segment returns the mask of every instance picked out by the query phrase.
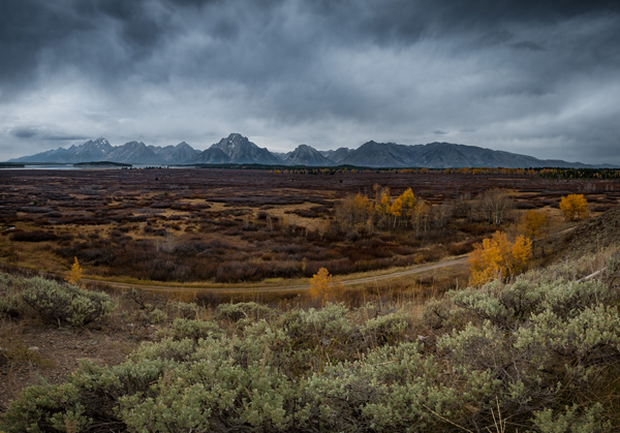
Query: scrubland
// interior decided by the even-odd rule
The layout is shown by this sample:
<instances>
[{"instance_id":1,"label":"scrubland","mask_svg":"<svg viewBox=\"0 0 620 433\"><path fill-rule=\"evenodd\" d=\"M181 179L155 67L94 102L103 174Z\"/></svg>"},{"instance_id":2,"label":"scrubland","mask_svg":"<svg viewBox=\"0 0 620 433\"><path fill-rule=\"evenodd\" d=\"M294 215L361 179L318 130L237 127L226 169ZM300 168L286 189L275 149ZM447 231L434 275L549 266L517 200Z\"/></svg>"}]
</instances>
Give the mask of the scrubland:
<instances>
[{"instance_id":1,"label":"scrubland","mask_svg":"<svg viewBox=\"0 0 620 433\"><path fill-rule=\"evenodd\" d=\"M550 179L530 173L326 172L274 173L238 170L151 170L147 171L17 172L2 193L2 271L0 275L0 379L0 431L87 432L271 431L276 432L358 431L381 432L611 432L620 430L620 331L619 238L620 214L616 181ZM466 269L444 270L409 278L346 289L326 305L306 293L178 291L163 293L115 289L107 284L80 281L68 286L63 280L77 256L87 277L123 281L156 281L207 285L275 279L284 287L288 278L310 277L323 267L337 275L403 266L466 253L498 228L516 236L521 213L533 209L546 213L550 224L534 245L534 259L525 273L468 288ZM392 203L410 188L427 210L423 220L405 219L406 205L400 214L373 211L360 221L341 204L360 195L377 204L386 192ZM586 223L564 222L559 207L561 197L573 193L585 194L593 217ZM499 189L510 203L500 221L483 206L486 192Z\"/></svg>"},{"instance_id":2,"label":"scrubland","mask_svg":"<svg viewBox=\"0 0 620 433\"><path fill-rule=\"evenodd\" d=\"M595 256L566 260L542 270L532 270L508 282L495 281L478 289L466 288L426 302L370 302L356 308L334 302L319 308L288 306L271 307L253 302L222 304L212 309L168 300L133 291L120 295L84 290L48 280L2 275L4 330L15 326L20 320L88 335L95 342L124 328L128 339L135 335L143 342L115 365L85 356L74 371L54 385L38 378L38 383L22 390L1 416L5 431L144 432L215 431L450 431L612 432L619 428L620 292L618 251L608 250ZM25 348L14 331L11 343L2 348L3 372L24 369L53 369L52 357ZM584 281L584 277L605 265L606 271Z\"/></svg>"},{"instance_id":3,"label":"scrubland","mask_svg":"<svg viewBox=\"0 0 620 433\"><path fill-rule=\"evenodd\" d=\"M274 173L263 170L169 170L0 171L2 185L0 213L0 256L3 262L42 271L60 274L67 272L76 256L89 277L120 281L155 281L175 283L225 283L256 282L270 279L309 278L323 266L336 276L412 265L470 252L475 244L499 228L484 201L486 192L496 189L503 190L512 203L499 222L502 229L516 222L521 211L533 209L546 213L559 231L564 223L559 207L561 196L571 193L585 194L594 215L616 205L620 196L617 181L604 179L548 179L538 174L493 172L473 174L402 170L361 172L309 171ZM378 206L385 192L393 202L409 188L413 190L417 203L424 203L425 209L419 217L404 214L397 218L375 210L362 221L339 211L339 204L359 194Z\"/></svg>"}]
</instances>

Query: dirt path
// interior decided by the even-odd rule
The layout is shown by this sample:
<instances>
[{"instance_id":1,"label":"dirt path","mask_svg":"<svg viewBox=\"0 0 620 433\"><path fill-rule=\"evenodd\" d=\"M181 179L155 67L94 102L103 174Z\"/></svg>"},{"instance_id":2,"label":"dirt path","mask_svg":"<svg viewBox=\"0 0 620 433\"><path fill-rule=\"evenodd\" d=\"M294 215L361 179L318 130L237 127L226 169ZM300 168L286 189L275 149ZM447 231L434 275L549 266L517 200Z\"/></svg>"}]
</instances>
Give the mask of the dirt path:
<instances>
[{"instance_id":1,"label":"dirt path","mask_svg":"<svg viewBox=\"0 0 620 433\"><path fill-rule=\"evenodd\" d=\"M309 284L305 284L287 285L292 283L283 282L276 285L262 286L241 286L233 285L226 287L175 286L123 283L100 279L81 278L83 282L100 283L113 287L124 289L139 289L158 292L213 292L217 293L278 292L282 293L303 291L309 288ZM470 254L467 254L454 259L416 267L401 271L393 271L385 274L368 277L364 277L348 279L341 279L342 285L349 286L404 277L433 270L453 267L466 264ZM538 240L539 242L552 236L562 236L576 228L576 226L572 226Z\"/></svg>"},{"instance_id":2,"label":"dirt path","mask_svg":"<svg viewBox=\"0 0 620 433\"><path fill-rule=\"evenodd\" d=\"M286 282L277 285L263 286L241 286L219 287L172 286L158 285L149 285L122 283L110 281L82 278L82 281L97 283L103 283L113 287L128 289L134 288L152 291L165 292L175 291L180 292L212 292L229 293L233 292L237 293L252 292L278 292L282 293L308 290L309 284L300 284L288 286ZM340 279L343 285L348 286L392 279L408 276L433 270L453 267L466 264L470 254L467 254L454 259L416 267L402 271L395 271L380 275L369 277L365 277L349 279ZM577 226L572 226L538 240L538 242L553 236L562 236L575 229Z\"/></svg>"},{"instance_id":3,"label":"dirt path","mask_svg":"<svg viewBox=\"0 0 620 433\"><path fill-rule=\"evenodd\" d=\"M277 286L242 286L220 287L219 288L209 287L149 285L122 283L111 281L82 278L83 282L103 283L116 288L129 289L133 288L152 291L169 292L169 291L204 292L235 292L239 293L248 292L290 292L307 290L310 286L308 284L288 286L284 283ZM433 270L452 267L465 264L470 255L466 255L458 258L446 261L420 266L402 271L396 271L385 274L374 276L341 280L343 285L348 286L403 277Z\"/></svg>"}]
</instances>

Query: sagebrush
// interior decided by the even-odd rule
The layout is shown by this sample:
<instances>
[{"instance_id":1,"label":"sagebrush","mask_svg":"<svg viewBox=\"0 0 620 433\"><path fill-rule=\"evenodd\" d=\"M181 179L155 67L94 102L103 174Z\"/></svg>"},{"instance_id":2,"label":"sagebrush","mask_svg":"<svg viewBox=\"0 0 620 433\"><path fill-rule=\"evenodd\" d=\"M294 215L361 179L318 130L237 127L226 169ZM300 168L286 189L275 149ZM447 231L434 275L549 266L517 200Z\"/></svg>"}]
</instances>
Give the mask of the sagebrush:
<instances>
[{"instance_id":1,"label":"sagebrush","mask_svg":"<svg viewBox=\"0 0 620 433\"><path fill-rule=\"evenodd\" d=\"M337 303L318 309L281 311L251 303L223 306L211 322L180 318L158 333L159 341L144 344L117 367L101 367L85 360L65 384L36 386L24 390L2 418L6 432L78 431L193 432L219 431L328 432L430 432L495 431L552 433L571 432L589 433L618 431L620 420L617 416L620 350L620 317L617 306L620 295L613 264L601 278L578 283L571 276L571 263L547 270L526 273L511 283L494 282L477 289L452 292L446 298L427 304L421 315L407 305L367 305L353 310Z\"/></svg>"}]
</instances>

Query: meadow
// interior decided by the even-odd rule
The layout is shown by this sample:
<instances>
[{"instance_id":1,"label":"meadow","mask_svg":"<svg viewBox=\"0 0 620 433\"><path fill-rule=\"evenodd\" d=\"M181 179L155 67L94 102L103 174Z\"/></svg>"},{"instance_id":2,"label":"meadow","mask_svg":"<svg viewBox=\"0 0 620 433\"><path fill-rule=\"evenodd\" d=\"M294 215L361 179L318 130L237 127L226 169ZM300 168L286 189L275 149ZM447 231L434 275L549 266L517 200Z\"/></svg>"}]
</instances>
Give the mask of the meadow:
<instances>
[{"instance_id":1,"label":"meadow","mask_svg":"<svg viewBox=\"0 0 620 433\"><path fill-rule=\"evenodd\" d=\"M504 229L516 221L523 210L534 209L545 212L555 227L561 228L564 220L558 207L561 197L571 193L584 194L594 215L616 205L620 196L617 181L608 179L552 179L524 171L467 173L420 170L396 170L357 172L349 170L293 170L278 172L264 170L155 169L141 170L0 171L0 181L4 186L0 192L0 256L5 263L57 274L67 273L76 256L88 276L119 281L151 281L185 283L234 283L311 277L323 266L335 275L345 275L435 261L445 257L469 253L473 245L500 228ZM389 224L373 215L368 224L345 224L338 206L348 197L359 194L369 198L371 204L380 199L377 195L385 191L392 201L410 187L416 199L428 206L420 225ZM510 202L500 226L490 221L488 206L484 203L485 193L494 189L503 190Z\"/></svg>"}]
</instances>

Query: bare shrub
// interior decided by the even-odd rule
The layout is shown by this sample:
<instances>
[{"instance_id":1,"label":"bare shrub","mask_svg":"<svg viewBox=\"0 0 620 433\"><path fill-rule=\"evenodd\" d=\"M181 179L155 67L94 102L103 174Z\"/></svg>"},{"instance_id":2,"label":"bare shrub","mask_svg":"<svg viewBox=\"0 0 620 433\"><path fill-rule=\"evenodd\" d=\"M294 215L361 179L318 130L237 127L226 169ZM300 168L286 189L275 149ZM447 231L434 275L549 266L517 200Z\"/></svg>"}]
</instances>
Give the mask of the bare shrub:
<instances>
[{"instance_id":1,"label":"bare shrub","mask_svg":"<svg viewBox=\"0 0 620 433\"><path fill-rule=\"evenodd\" d=\"M27 232L25 231L14 231L10 236L10 240L18 242L35 242L54 241L58 239L58 237L55 233L47 231L37 230Z\"/></svg>"}]
</instances>

